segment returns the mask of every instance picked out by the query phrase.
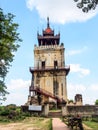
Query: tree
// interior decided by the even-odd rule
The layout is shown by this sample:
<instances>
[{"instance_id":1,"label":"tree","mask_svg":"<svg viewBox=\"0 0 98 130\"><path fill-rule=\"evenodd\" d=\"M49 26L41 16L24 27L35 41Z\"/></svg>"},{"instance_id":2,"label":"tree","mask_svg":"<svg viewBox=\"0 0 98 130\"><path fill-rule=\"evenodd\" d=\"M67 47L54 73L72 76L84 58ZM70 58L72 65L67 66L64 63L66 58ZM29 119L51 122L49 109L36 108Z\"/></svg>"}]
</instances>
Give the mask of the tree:
<instances>
[{"instance_id":1,"label":"tree","mask_svg":"<svg viewBox=\"0 0 98 130\"><path fill-rule=\"evenodd\" d=\"M19 37L19 33L17 33L18 26L19 26L18 24L13 22L14 17L15 17L14 15L10 13L6 14L5 15L3 11L0 7L0 100L4 100L5 99L5 95L9 92L7 92L7 88L5 84L5 78L11 65L12 60L13 62L14 56L14 52L17 51L17 50L19 46L20 45L16 43L18 42L21 42L22 41Z\"/></svg>"},{"instance_id":2,"label":"tree","mask_svg":"<svg viewBox=\"0 0 98 130\"><path fill-rule=\"evenodd\" d=\"M95 105L98 105L98 98L95 102Z\"/></svg>"},{"instance_id":3,"label":"tree","mask_svg":"<svg viewBox=\"0 0 98 130\"><path fill-rule=\"evenodd\" d=\"M98 0L75 0L73 1L78 2L77 5L78 8L82 9L82 11L87 13L89 10L93 9L94 10L98 4Z\"/></svg>"}]
</instances>

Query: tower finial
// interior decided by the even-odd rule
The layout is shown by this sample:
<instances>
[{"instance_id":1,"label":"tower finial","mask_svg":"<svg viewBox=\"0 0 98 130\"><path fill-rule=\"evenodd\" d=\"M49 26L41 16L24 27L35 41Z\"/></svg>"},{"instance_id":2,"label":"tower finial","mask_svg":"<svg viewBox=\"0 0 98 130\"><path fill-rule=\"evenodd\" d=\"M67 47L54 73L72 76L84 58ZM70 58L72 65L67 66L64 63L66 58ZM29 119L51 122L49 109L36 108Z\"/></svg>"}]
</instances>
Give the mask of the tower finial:
<instances>
[{"instance_id":1,"label":"tower finial","mask_svg":"<svg viewBox=\"0 0 98 130\"><path fill-rule=\"evenodd\" d=\"M50 27L49 22L49 17L47 17L47 28L49 28Z\"/></svg>"}]
</instances>

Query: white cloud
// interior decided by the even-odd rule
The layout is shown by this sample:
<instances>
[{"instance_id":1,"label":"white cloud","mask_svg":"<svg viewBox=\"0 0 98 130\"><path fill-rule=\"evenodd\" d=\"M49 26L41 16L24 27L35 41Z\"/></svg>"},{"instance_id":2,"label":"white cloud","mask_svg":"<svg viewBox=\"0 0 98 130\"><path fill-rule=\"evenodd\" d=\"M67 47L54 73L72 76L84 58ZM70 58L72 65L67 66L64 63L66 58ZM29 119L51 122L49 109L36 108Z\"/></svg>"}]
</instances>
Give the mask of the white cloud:
<instances>
[{"instance_id":1,"label":"white cloud","mask_svg":"<svg viewBox=\"0 0 98 130\"><path fill-rule=\"evenodd\" d=\"M47 15L48 17L49 15L51 22L61 23L63 24L67 22L85 21L95 16L98 12L98 7L96 10L92 11L91 11L88 13L84 13L79 9L76 7L76 3L72 0L26 0L27 7L32 11L35 8L38 12L39 14L42 19L46 19Z\"/></svg>"},{"instance_id":2,"label":"white cloud","mask_svg":"<svg viewBox=\"0 0 98 130\"><path fill-rule=\"evenodd\" d=\"M10 94L7 95L7 100L3 103L4 105L11 104L23 105L27 102L29 91L30 82L32 82L30 80L16 79L12 79L12 81L11 79L7 85L8 91Z\"/></svg>"},{"instance_id":3,"label":"white cloud","mask_svg":"<svg viewBox=\"0 0 98 130\"><path fill-rule=\"evenodd\" d=\"M80 84L70 84L72 83L68 84L69 91L70 89L72 94L83 93L86 89L86 87L84 85Z\"/></svg>"},{"instance_id":4,"label":"white cloud","mask_svg":"<svg viewBox=\"0 0 98 130\"><path fill-rule=\"evenodd\" d=\"M76 50L70 50L67 52L67 56L70 56L80 54L87 50L87 46L84 46L83 48Z\"/></svg>"},{"instance_id":5,"label":"white cloud","mask_svg":"<svg viewBox=\"0 0 98 130\"><path fill-rule=\"evenodd\" d=\"M7 86L9 90L13 90L14 88L14 90L18 89L22 89L26 87L30 86L30 80L24 81L26 80L20 79L11 79L11 80L7 85Z\"/></svg>"},{"instance_id":6,"label":"white cloud","mask_svg":"<svg viewBox=\"0 0 98 130\"><path fill-rule=\"evenodd\" d=\"M84 99L83 103L84 101L84 105L86 104L90 104L89 105L91 104L94 105L97 98L97 97L92 96L94 97L85 95L84 97L83 95L83 101Z\"/></svg>"},{"instance_id":7,"label":"white cloud","mask_svg":"<svg viewBox=\"0 0 98 130\"><path fill-rule=\"evenodd\" d=\"M21 92L22 93L18 92L13 92L15 93L11 93L7 96L7 100L2 104L4 105L13 104L20 105L18 106L24 105L27 101L28 97L29 96L25 94Z\"/></svg>"},{"instance_id":8,"label":"white cloud","mask_svg":"<svg viewBox=\"0 0 98 130\"><path fill-rule=\"evenodd\" d=\"M90 70L88 69L83 68L79 65L81 64L70 64L70 72L74 72L79 73L82 75L80 76L85 76L90 74Z\"/></svg>"},{"instance_id":9,"label":"white cloud","mask_svg":"<svg viewBox=\"0 0 98 130\"><path fill-rule=\"evenodd\" d=\"M95 84L91 85L91 90L96 91L98 91L98 84Z\"/></svg>"}]
</instances>

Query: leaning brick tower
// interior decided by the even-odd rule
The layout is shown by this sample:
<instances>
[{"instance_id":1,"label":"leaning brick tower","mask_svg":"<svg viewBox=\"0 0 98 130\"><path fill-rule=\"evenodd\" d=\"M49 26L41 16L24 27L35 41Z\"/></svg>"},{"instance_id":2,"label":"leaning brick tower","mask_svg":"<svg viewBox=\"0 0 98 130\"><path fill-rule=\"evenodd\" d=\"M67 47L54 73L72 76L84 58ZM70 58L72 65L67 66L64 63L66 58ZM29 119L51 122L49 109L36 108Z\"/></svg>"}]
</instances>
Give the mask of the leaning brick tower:
<instances>
[{"instance_id":1,"label":"leaning brick tower","mask_svg":"<svg viewBox=\"0 0 98 130\"><path fill-rule=\"evenodd\" d=\"M66 66L65 63L64 51L65 51L64 45L62 42L60 45L60 33L54 35L54 30L51 29L49 21L49 18L47 18L47 25L46 29L42 31L42 35L38 34L40 33L37 34L38 43L39 44L34 46L34 67L30 67L30 71L32 75L32 79L30 88L29 89L29 100L31 103L32 104L37 103L37 101L33 99L41 99L39 102L39 104L43 104L45 102L56 102L54 101L60 102L64 101L67 102L67 88L66 77L68 74L70 70L69 66ZM31 101L32 98L32 102Z\"/></svg>"}]
</instances>

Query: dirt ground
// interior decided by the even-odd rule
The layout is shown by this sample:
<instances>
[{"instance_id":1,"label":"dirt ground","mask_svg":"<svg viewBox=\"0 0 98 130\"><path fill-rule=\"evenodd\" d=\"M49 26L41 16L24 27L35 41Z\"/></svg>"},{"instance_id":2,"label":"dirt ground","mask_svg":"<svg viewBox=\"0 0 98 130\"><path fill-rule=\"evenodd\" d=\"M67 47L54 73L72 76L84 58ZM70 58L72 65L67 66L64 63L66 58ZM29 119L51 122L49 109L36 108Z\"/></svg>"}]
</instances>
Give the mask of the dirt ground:
<instances>
[{"instance_id":1,"label":"dirt ground","mask_svg":"<svg viewBox=\"0 0 98 130\"><path fill-rule=\"evenodd\" d=\"M4 124L6 125L2 124L2 126L0 123L0 130L40 130L40 128L37 128L31 124L19 123L12 123L8 124ZM93 130L85 125L84 126L85 130ZM44 130L44 128L42 129Z\"/></svg>"},{"instance_id":2,"label":"dirt ground","mask_svg":"<svg viewBox=\"0 0 98 130\"><path fill-rule=\"evenodd\" d=\"M38 120L34 118L28 118L30 119L25 119L27 120L22 121L19 123L20 122L12 123L5 123L7 124L3 123L0 123L0 130L47 130L47 128L45 126L47 123L49 119L42 119Z\"/></svg>"},{"instance_id":3,"label":"dirt ground","mask_svg":"<svg viewBox=\"0 0 98 130\"><path fill-rule=\"evenodd\" d=\"M12 123L8 124L4 125L5 124L1 125L0 126L0 130L41 130L37 128L33 128L35 127L31 124L19 123Z\"/></svg>"},{"instance_id":4,"label":"dirt ground","mask_svg":"<svg viewBox=\"0 0 98 130\"><path fill-rule=\"evenodd\" d=\"M40 119L32 118L28 118L23 121L14 123L0 123L0 130L47 130L46 126L44 126L48 123L46 122L50 119L42 119L44 118ZM83 124L84 130L92 130L92 129ZM56 123L57 125L59 124L57 123Z\"/></svg>"}]
</instances>

